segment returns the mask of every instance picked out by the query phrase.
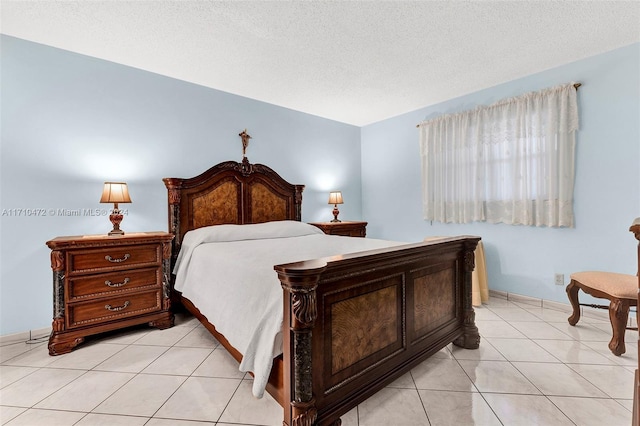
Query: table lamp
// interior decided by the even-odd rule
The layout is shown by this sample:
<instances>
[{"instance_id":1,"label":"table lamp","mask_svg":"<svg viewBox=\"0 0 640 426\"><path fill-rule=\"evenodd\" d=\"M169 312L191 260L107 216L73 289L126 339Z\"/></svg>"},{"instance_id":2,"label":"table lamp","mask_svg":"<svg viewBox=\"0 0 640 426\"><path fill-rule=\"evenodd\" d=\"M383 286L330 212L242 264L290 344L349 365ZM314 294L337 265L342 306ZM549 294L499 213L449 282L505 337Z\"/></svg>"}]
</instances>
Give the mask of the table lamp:
<instances>
[{"instance_id":1,"label":"table lamp","mask_svg":"<svg viewBox=\"0 0 640 426\"><path fill-rule=\"evenodd\" d=\"M334 208L333 211L334 219L330 221L333 222L341 222L338 218L339 211L337 207L337 204L343 204L343 198L341 192L342 191L331 191L329 197L328 204L334 204Z\"/></svg>"},{"instance_id":2,"label":"table lamp","mask_svg":"<svg viewBox=\"0 0 640 426\"><path fill-rule=\"evenodd\" d=\"M128 191L127 184L123 182L105 182L102 195L99 203L114 203L114 207L109 217L110 220L113 225L113 229L107 235L124 235L124 231L120 230L120 224L123 219L121 212L118 207L118 203L132 203Z\"/></svg>"}]
</instances>

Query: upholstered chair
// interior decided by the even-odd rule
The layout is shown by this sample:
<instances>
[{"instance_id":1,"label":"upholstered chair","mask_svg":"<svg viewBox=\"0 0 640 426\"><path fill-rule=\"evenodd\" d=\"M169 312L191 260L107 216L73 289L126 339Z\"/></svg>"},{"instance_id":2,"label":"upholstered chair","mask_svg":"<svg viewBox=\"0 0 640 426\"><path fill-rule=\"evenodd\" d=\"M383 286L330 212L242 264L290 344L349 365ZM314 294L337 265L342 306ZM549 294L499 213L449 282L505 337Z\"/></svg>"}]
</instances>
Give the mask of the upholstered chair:
<instances>
[{"instance_id":1,"label":"upholstered chair","mask_svg":"<svg viewBox=\"0 0 640 426\"><path fill-rule=\"evenodd\" d=\"M571 274L571 280L566 290L574 312L567 321L573 326L580 320L580 305L586 306L609 309L609 316L612 328L613 336L609 344L609 348L617 357L626 352L624 335L627 328L628 316L630 307L637 306L638 286L638 276L617 273L597 271L587 271ZM581 304L578 300L578 290L580 290L597 298L609 299L610 305Z\"/></svg>"}]
</instances>

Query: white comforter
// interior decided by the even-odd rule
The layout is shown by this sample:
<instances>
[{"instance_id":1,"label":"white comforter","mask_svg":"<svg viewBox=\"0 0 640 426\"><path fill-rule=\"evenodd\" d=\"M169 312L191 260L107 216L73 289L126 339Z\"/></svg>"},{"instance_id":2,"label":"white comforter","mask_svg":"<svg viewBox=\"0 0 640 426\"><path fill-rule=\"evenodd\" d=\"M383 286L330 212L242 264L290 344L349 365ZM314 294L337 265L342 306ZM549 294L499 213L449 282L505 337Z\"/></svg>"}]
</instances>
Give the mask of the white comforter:
<instances>
[{"instance_id":1,"label":"white comforter","mask_svg":"<svg viewBox=\"0 0 640 426\"><path fill-rule=\"evenodd\" d=\"M274 357L282 353L282 325L283 321L282 288L273 267L279 264L399 245L403 243L365 238L358 238L324 235L320 229L306 223L291 221L282 221L251 225L222 225L203 228L188 232L184 238L174 271L176 278L175 288L194 303L207 318L244 357L238 369L254 373L253 394L259 398L263 396Z\"/></svg>"}]
</instances>

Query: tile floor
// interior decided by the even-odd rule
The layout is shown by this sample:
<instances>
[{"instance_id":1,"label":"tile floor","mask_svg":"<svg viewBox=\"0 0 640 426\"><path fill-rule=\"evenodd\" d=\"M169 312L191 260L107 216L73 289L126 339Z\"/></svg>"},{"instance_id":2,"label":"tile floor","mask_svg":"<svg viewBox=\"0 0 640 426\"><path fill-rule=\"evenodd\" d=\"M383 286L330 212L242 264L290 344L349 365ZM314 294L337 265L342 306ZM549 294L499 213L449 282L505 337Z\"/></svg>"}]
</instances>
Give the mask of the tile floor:
<instances>
[{"instance_id":1,"label":"tile floor","mask_svg":"<svg viewBox=\"0 0 640 426\"><path fill-rule=\"evenodd\" d=\"M397 425L587 425L628 426L631 422L634 371L637 364L637 332L627 331L627 353L621 357L614 357L607 348L610 332L608 320L600 317L583 317L577 327L568 326L567 313L493 297L488 304L476 309L476 319L482 338L480 350L466 350L449 346L342 417L344 426ZM240 373L234 360L192 317L180 316L175 327L163 331L142 327L88 341L71 354L54 357L48 356L46 344L6 343L0 348L0 418L2 425L48 426L53 425L109 425L184 426L209 425L282 425L281 407L268 395L259 400L252 397L250 376Z\"/></svg>"}]
</instances>

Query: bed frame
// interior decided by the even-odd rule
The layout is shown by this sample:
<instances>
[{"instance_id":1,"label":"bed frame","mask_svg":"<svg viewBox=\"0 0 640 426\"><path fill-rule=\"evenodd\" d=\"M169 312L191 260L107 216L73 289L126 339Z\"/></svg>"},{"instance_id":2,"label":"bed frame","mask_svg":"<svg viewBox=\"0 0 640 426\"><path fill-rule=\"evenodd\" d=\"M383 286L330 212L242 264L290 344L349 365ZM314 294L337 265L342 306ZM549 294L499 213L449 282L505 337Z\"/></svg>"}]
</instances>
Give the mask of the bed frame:
<instances>
[{"instance_id":1,"label":"bed frame","mask_svg":"<svg viewBox=\"0 0 640 426\"><path fill-rule=\"evenodd\" d=\"M478 348L480 339L471 300L471 277L478 237L454 237L427 242L274 266L283 287L284 331L283 356L275 358L267 390L283 407L285 426L340 425L341 416L424 360L450 343L469 349ZM302 185L291 185L266 165L251 164L245 156L241 163L231 161L220 163L193 179L167 178L169 231L173 234L172 267L186 231L209 225L259 223L276 220L301 220ZM178 295L182 304L199 319L239 362L242 356L199 311L193 302Z\"/></svg>"}]
</instances>

